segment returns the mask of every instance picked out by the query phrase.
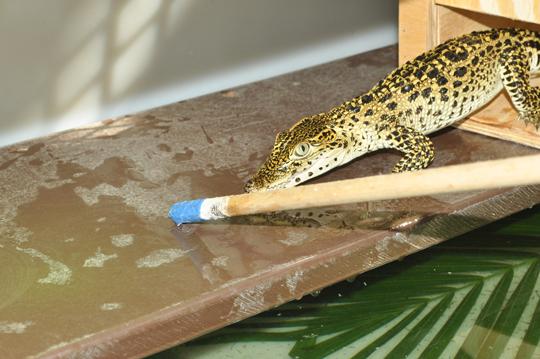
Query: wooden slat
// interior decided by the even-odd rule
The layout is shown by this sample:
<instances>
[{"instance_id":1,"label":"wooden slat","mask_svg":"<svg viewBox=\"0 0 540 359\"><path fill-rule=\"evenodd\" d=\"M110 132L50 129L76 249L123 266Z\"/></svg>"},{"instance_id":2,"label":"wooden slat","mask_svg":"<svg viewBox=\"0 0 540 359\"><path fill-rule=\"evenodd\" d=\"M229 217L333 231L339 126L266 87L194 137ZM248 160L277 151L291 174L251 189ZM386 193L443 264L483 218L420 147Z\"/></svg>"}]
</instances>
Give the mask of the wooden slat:
<instances>
[{"instance_id":1,"label":"wooden slat","mask_svg":"<svg viewBox=\"0 0 540 359\"><path fill-rule=\"evenodd\" d=\"M536 0L489 0L485 1L479 0L436 0L435 4L449 6L488 14L495 15L517 20L539 23L540 21L540 1Z\"/></svg>"},{"instance_id":2,"label":"wooden slat","mask_svg":"<svg viewBox=\"0 0 540 359\"><path fill-rule=\"evenodd\" d=\"M428 49L432 42L431 38L431 33L428 29L431 21L433 6L433 0L401 0L399 8L399 64L402 64Z\"/></svg>"}]
</instances>

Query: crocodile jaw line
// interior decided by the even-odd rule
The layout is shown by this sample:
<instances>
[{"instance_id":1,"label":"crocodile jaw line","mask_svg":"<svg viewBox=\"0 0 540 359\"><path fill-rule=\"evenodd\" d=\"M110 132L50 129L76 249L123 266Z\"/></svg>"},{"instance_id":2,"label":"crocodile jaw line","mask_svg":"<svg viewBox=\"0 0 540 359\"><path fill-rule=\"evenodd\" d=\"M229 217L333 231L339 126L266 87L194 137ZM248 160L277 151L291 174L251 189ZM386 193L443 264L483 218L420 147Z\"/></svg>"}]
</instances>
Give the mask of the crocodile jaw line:
<instances>
[{"instance_id":1,"label":"crocodile jaw line","mask_svg":"<svg viewBox=\"0 0 540 359\"><path fill-rule=\"evenodd\" d=\"M281 189L290 188L312 179L346 163L356 157L351 155L350 151L345 151L341 150L334 150L330 152L323 158L318 159L312 165L301 172L298 172L292 175L285 180L280 182L276 182L269 185L264 188L253 189L249 192L260 192ZM295 181L296 178L300 178L300 181ZM314 173L310 176L309 176L310 172ZM337 157L336 161L332 160ZM325 167L328 163L329 167ZM322 166L323 170L319 170Z\"/></svg>"}]
</instances>

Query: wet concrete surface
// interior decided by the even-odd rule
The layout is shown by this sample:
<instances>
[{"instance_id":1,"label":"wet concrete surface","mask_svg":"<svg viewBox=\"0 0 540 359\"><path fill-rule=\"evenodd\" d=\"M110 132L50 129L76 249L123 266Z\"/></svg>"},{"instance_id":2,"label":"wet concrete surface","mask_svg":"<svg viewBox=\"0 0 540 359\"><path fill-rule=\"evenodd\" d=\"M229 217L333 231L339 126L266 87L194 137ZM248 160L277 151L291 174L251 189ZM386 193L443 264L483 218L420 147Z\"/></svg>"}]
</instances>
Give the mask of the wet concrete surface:
<instances>
[{"instance_id":1,"label":"wet concrete surface","mask_svg":"<svg viewBox=\"0 0 540 359\"><path fill-rule=\"evenodd\" d=\"M358 204L347 206L261 215L178 228L166 217L169 206L176 201L238 193L269 151L278 131L289 127L303 116L324 111L351 97L359 95L392 70L396 62L396 48L390 47L284 76L80 128L0 149L0 356L4 358L30 356L128 357L149 354L260 312L346 278L397 259L537 203L540 199L540 188L529 187ZM449 128L434 135L437 156L433 167L536 153L534 149ZM397 152L385 151L363 157L314 181L319 182L388 173L400 156Z\"/></svg>"}]
</instances>

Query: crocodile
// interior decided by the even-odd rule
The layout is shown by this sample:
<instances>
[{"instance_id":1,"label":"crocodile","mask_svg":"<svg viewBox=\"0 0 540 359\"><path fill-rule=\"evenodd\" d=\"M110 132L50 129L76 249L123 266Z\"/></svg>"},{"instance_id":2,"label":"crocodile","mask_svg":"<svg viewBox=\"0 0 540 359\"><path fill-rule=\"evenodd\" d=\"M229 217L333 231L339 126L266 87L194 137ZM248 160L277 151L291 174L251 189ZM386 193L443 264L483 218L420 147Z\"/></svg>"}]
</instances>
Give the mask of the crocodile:
<instances>
[{"instance_id":1,"label":"crocodile","mask_svg":"<svg viewBox=\"0 0 540 359\"><path fill-rule=\"evenodd\" d=\"M270 190L291 187L311 179L367 153L381 149L396 149L404 154L393 168L393 172L413 171L427 168L435 157L434 145L427 135L460 121L488 103L504 89L508 94L521 120L538 128L540 124L540 89L529 85L530 73L540 72L540 33L525 29L505 28L473 32L447 41L409 61L393 71L367 92L326 112L302 118L288 130L278 133L269 156L245 186L247 192Z\"/></svg>"}]
</instances>

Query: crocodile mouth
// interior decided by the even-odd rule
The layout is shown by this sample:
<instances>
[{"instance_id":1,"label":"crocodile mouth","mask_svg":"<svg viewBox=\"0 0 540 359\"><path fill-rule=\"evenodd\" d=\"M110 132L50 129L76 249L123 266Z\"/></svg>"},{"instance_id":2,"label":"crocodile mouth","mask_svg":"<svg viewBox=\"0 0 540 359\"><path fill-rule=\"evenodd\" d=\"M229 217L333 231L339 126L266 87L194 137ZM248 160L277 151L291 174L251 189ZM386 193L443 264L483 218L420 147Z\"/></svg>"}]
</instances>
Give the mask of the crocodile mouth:
<instances>
[{"instance_id":1,"label":"crocodile mouth","mask_svg":"<svg viewBox=\"0 0 540 359\"><path fill-rule=\"evenodd\" d=\"M281 189L290 188L315 178L331 170L336 167L343 165L351 159L347 151L339 150L335 150L325 153L323 157L319 155L318 158L311 158L304 161L306 167L301 170L294 170L283 174L283 176L276 176L270 180L265 180L259 173L249 180L244 188L246 192L260 192ZM274 170L273 174L280 170Z\"/></svg>"},{"instance_id":2,"label":"crocodile mouth","mask_svg":"<svg viewBox=\"0 0 540 359\"><path fill-rule=\"evenodd\" d=\"M294 187L295 183L289 178L282 181L276 181L269 184L261 186L257 186L257 182L253 180L249 180L246 184L244 188L246 192L252 193L257 192L261 192L287 188Z\"/></svg>"}]
</instances>

